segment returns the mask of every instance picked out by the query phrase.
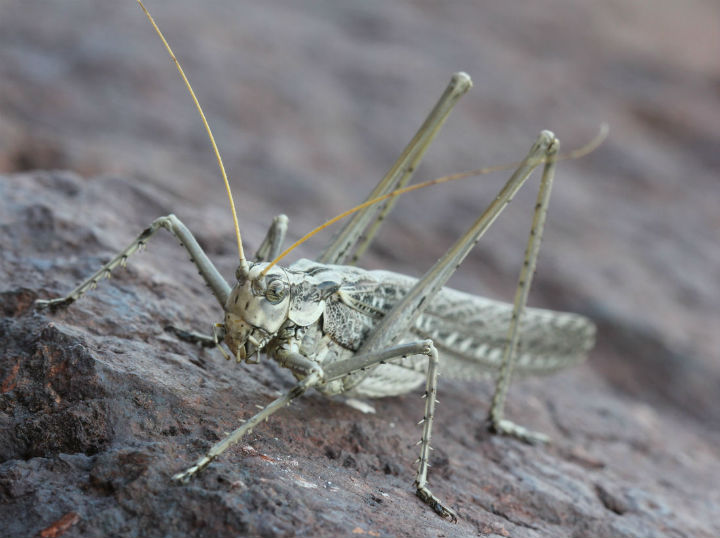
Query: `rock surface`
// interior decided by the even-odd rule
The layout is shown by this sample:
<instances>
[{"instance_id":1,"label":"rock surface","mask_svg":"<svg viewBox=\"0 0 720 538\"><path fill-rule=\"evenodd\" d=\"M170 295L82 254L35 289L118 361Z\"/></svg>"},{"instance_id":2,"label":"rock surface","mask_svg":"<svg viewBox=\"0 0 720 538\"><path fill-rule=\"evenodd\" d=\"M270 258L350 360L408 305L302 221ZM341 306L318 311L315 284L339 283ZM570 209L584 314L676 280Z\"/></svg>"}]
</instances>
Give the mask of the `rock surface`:
<instances>
[{"instance_id":1,"label":"rock surface","mask_svg":"<svg viewBox=\"0 0 720 538\"><path fill-rule=\"evenodd\" d=\"M484 433L491 384L441 382L431 488L460 513L457 526L439 519L414 497L411 485L422 404L414 395L376 401L377 415L367 415L311 393L261 427L187 486L174 485L168 478L292 383L289 375L272 364L229 366L219 354L180 342L163 330L168 324L204 329L222 315L178 245L159 236L129 266L63 313L36 313L32 301L66 293L158 216L174 212L191 228L225 276L233 275L233 243L225 201L201 125L157 40L133 3L4 4L0 20L0 180L0 536L313 536L714 537L720 534L720 406L718 199L720 96L718 9L715 2L586 5L557 0L542 6L481 6L477 3L296 3L174 2L172 8L150 5L199 92L234 180L243 232L251 252L275 213L288 213L294 238L361 198L390 165L454 70L465 69L477 85L462 101L419 171L422 179L522 157L539 128L553 128L569 150L587 141L601 120L611 123L611 138L598 152L580 161L561 163L531 304L583 312L599 322L599 345L587 364L549 378L520 380L511 388L508 415L520 423L552 435L553 445L535 448ZM503 178L483 178L403 199L365 264L420 275L498 190ZM510 299L529 225L533 193L527 189L477 247L453 282L456 287L498 298ZM301 248L301 255L313 255L327 235Z\"/></svg>"}]
</instances>

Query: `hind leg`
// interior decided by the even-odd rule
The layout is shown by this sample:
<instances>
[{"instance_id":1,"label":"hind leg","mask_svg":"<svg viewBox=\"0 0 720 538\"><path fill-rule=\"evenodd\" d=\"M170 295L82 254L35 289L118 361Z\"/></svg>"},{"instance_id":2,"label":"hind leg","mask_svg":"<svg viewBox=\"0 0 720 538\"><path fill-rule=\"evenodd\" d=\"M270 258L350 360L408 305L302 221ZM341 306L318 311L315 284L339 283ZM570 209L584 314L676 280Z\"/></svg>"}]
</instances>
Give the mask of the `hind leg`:
<instances>
[{"instance_id":1,"label":"hind leg","mask_svg":"<svg viewBox=\"0 0 720 538\"><path fill-rule=\"evenodd\" d=\"M255 261L260 262L272 261L280 254L287 230L288 226L288 217L282 214L274 218L268 231L265 238L258 249L255 255Z\"/></svg>"},{"instance_id":2,"label":"hind leg","mask_svg":"<svg viewBox=\"0 0 720 538\"><path fill-rule=\"evenodd\" d=\"M531 431L504 418L504 406L512 375L517 355L519 336L518 328L524 311L535 270L549 202L556 163L552 158L556 153L559 145L557 141L548 153L549 160L545 165L537 198L533 220L515 295L514 304L510 325L508 331L508 342L506 346L488 418L491 431L496 433L515 437L529 443L548 442L549 438L543 434Z\"/></svg>"},{"instance_id":3,"label":"hind leg","mask_svg":"<svg viewBox=\"0 0 720 538\"><path fill-rule=\"evenodd\" d=\"M444 123L455 104L473 86L470 77L465 73L456 73L435 106L396 162L368 196L367 201L386 194L407 184L410 180L430 144ZM339 232L316 260L321 263L336 264L353 264L368 247L386 216L393 207L395 200L391 199L382 204L370 207L356 213Z\"/></svg>"}]
</instances>

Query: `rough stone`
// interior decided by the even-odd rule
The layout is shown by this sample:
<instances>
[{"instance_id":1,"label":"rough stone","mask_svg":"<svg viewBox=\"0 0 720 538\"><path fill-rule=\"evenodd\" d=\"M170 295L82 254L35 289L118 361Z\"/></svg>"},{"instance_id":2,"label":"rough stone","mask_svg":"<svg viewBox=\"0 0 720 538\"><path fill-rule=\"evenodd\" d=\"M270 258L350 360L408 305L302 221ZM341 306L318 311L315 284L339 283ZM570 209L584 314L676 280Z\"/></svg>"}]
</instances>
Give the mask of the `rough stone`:
<instances>
[{"instance_id":1,"label":"rough stone","mask_svg":"<svg viewBox=\"0 0 720 538\"><path fill-rule=\"evenodd\" d=\"M560 166L532 300L534 305L584 312L599 323L598 347L587 364L549 378L518 380L511 389L508 416L552 436L554 444L537 448L487 434L484 426L491 384L441 382L430 487L460 513L457 526L441 520L415 498L411 485L421 404L415 395L376 401L374 416L310 393L260 427L185 487L168 480L237 424L291 385L290 375L266 361L256 366L227 364L218 353L180 342L163 329L170 325L206 330L221 314L184 254L167 236L154 238L146 252L65 312L37 313L31 303L67 292L158 216L174 212L186 222L225 276L233 275L234 245L225 204L204 133L170 63L134 3L81 1L55 6L33 2L5 5L0 20L0 364L0 536L313 536L714 537L720 534L719 390L718 271L718 131L717 2L585 5L562 0L541 4L322 2L300 7L295 3L173 2L173 8L151 5L201 96L233 178L243 233L252 252L274 214L289 213L293 238L361 199L400 151L454 69L468 70L477 84L451 117L419 173L423 179L522 157L538 129L553 128L569 150L587 141L602 120L611 124L611 137L595 155ZM484 178L402 199L365 264L418 275L436 258L497 191L500 179ZM534 193L521 194L464 264L454 286L509 300L519 267ZM301 255L313 255L327 236L303 247Z\"/></svg>"}]
</instances>

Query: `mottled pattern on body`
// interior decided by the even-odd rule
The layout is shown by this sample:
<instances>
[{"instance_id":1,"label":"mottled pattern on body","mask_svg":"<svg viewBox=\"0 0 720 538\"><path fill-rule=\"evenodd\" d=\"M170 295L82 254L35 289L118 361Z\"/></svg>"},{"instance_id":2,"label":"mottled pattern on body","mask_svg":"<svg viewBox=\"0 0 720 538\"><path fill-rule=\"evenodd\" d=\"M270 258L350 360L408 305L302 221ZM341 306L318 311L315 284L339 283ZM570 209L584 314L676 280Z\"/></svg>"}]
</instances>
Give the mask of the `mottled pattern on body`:
<instances>
[{"instance_id":1,"label":"mottled pattern on body","mask_svg":"<svg viewBox=\"0 0 720 538\"><path fill-rule=\"evenodd\" d=\"M303 354L323 365L350 356L358 349L377 323L416 283L416 279L388 271L368 271L354 267L326 265L303 259L292 265L290 270L303 272L320 281L332 281L340 286L337 292L327 299L320 327L308 331L302 346ZM431 337L440 352L441 375L452 378L476 379L498 370L502 361L513 305L475 296L445 287L430 302L423 314L419 316L411 331L396 337L394 344ZM520 343L516 372L522 375L548 373L582 360L594 341L595 326L583 316L540 309L526 309L520 324ZM325 394L349 393L356 396L381 397L406 393L423 383L427 363L422 355L391 360L368 370L350 374L341 385L333 383L320 389Z\"/></svg>"}]
</instances>

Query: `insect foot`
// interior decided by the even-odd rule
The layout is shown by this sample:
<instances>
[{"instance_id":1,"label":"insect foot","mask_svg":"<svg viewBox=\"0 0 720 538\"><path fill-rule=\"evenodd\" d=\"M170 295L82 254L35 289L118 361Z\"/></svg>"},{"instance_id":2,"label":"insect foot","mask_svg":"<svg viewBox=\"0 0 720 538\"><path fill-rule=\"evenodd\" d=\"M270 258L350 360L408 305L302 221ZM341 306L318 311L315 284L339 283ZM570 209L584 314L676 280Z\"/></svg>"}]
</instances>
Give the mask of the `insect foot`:
<instances>
[{"instance_id":1,"label":"insect foot","mask_svg":"<svg viewBox=\"0 0 720 538\"><path fill-rule=\"evenodd\" d=\"M63 298L48 300L36 300L34 304L37 310L43 310L47 309L51 312L64 308L70 305L74 300L68 297Z\"/></svg>"},{"instance_id":2,"label":"insect foot","mask_svg":"<svg viewBox=\"0 0 720 538\"><path fill-rule=\"evenodd\" d=\"M432 508L437 514L453 523L457 523L457 514L451 509L442 504L442 503L427 487L423 486L417 488L416 494L421 500Z\"/></svg>"},{"instance_id":3,"label":"insect foot","mask_svg":"<svg viewBox=\"0 0 720 538\"><path fill-rule=\"evenodd\" d=\"M193 476L203 469L212 462L212 458L204 456L194 465L182 472L177 474L173 475L172 479L179 482L183 484L187 484Z\"/></svg>"},{"instance_id":4,"label":"insect foot","mask_svg":"<svg viewBox=\"0 0 720 538\"><path fill-rule=\"evenodd\" d=\"M550 437L542 433L533 431L526 428L506 419L501 419L495 420L491 418L489 422L489 430L494 433L500 435L504 435L514 437L529 444L541 444L551 442Z\"/></svg>"}]
</instances>

